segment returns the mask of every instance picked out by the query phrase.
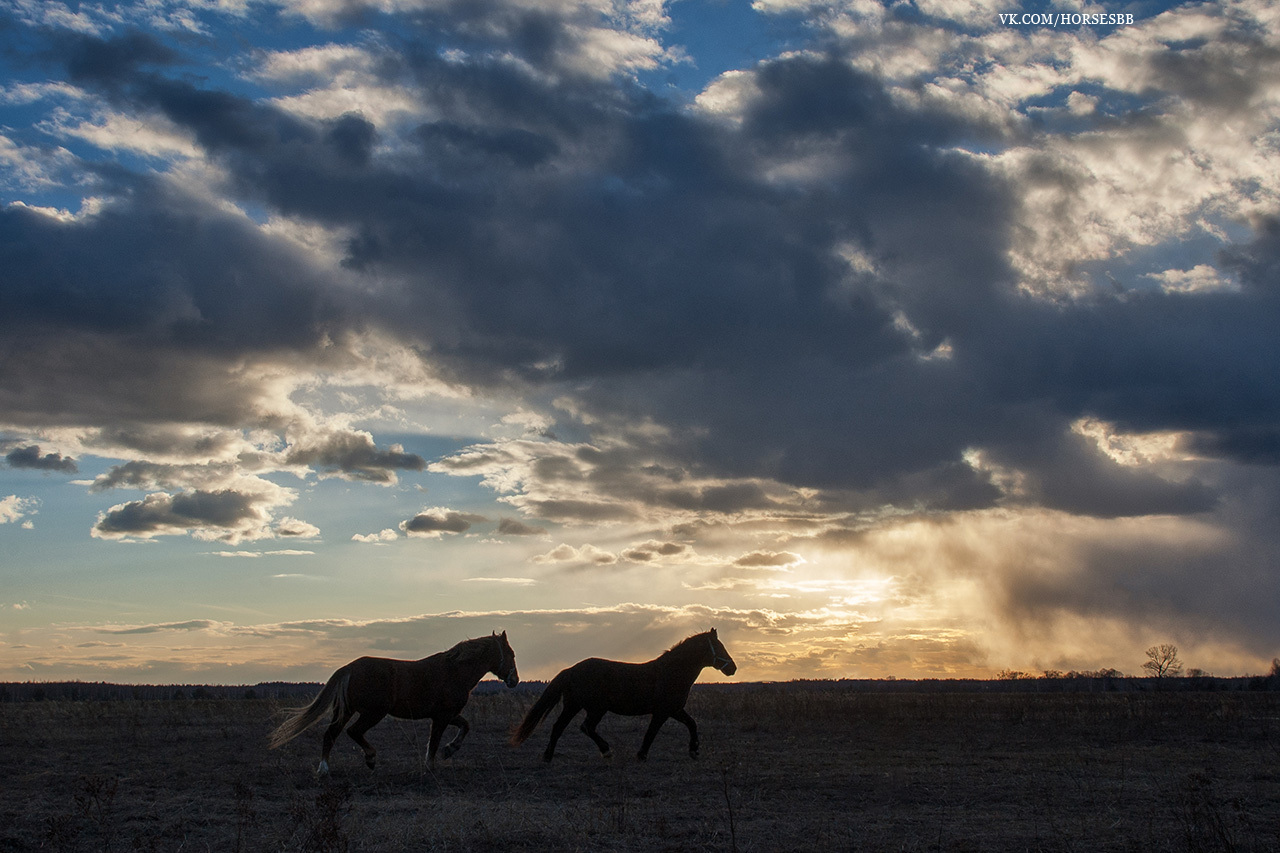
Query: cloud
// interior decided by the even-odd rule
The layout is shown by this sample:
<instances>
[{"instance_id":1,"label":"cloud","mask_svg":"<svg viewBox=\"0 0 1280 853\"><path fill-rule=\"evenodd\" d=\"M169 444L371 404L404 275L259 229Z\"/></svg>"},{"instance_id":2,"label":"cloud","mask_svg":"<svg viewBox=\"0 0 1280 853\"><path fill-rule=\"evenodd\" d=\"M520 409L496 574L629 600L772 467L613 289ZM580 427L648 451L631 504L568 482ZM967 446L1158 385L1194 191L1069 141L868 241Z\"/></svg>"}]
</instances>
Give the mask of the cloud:
<instances>
[{"instance_id":1,"label":"cloud","mask_svg":"<svg viewBox=\"0 0 1280 853\"><path fill-rule=\"evenodd\" d=\"M429 464L428 470L460 477L480 476L481 482L504 496L504 500L531 515L565 523L587 524L612 521L661 520L672 521L704 516L780 513L808 499L784 484L747 478L732 479L693 476L682 459L670 457L670 451L642 437L612 437L599 445L584 443L570 444L553 439L513 439L472 446Z\"/></svg>"},{"instance_id":2,"label":"cloud","mask_svg":"<svg viewBox=\"0 0 1280 853\"><path fill-rule=\"evenodd\" d=\"M129 199L105 203L100 212L69 224L19 207L0 210L0 255L20 285L0 294L0 326L15 344L11 362L0 382L0 396L9 424L94 426L128 434L137 424L142 430L175 426L274 427L297 410L277 396L280 371L271 354L318 345L324 336L316 274L296 251L263 238L249 221L202 202L171 185L141 180L128 191ZM242 358L237 370L226 368Z\"/></svg>"},{"instance_id":3,"label":"cloud","mask_svg":"<svg viewBox=\"0 0 1280 853\"><path fill-rule=\"evenodd\" d=\"M790 552L754 551L739 557L733 561L733 565L742 568L757 568L784 569L804 562L804 558L797 554Z\"/></svg>"},{"instance_id":4,"label":"cloud","mask_svg":"<svg viewBox=\"0 0 1280 853\"><path fill-rule=\"evenodd\" d=\"M604 566L616 564L618 560L618 555L589 544L577 547L562 543L546 553L532 558L532 562L536 564L559 563L569 563Z\"/></svg>"},{"instance_id":5,"label":"cloud","mask_svg":"<svg viewBox=\"0 0 1280 853\"><path fill-rule=\"evenodd\" d=\"M538 583L537 579L518 577L474 577L463 579L467 583L476 583L521 586L529 586Z\"/></svg>"},{"instance_id":6,"label":"cloud","mask_svg":"<svg viewBox=\"0 0 1280 853\"><path fill-rule=\"evenodd\" d=\"M284 517L275 523L274 530L276 536L287 538L306 539L313 539L319 537L320 531L318 527L302 520L290 517Z\"/></svg>"},{"instance_id":7,"label":"cloud","mask_svg":"<svg viewBox=\"0 0 1280 853\"><path fill-rule=\"evenodd\" d=\"M467 532L474 524L489 521L486 517L472 513L465 513L441 507L423 509L414 517L400 523L400 530L409 536L437 538L444 534L458 534Z\"/></svg>"},{"instance_id":8,"label":"cloud","mask_svg":"<svg viewBox=\"0 0 1280 853\"><path fill-rule=\"evenodd\" d=\"M499 521L496 533L505 536L548 536L546 529L535 525L531 525L512 518L503 517Z\"/></svg>"},{"instance_id":9,"label":"cloud","mask_svg":"<svg viewBox=\"0 0 1280 853\"><path fill-rule=\"evenodd\" d=\"M267 556L314 556L316 551L283 549L281 550L257 551L225 551L213 552L213 555L224 558L255 559ZM284 575L277 575L273 577L281 577ZM302 575L290 575L300 577Z\"/></svg>"},{"instance_id":10,"label":"cloud","mask_svg":"<svg viewBox=\"0 0 1280 853\"><path fill-rule=\"evenodd\" d=\"M385 528L377 533L365 534L353 534L352 541L369 544L379 544L396 541L401 535L394 530L389 528Z\"/></svg>"},{"instance_id":11,"label":"cloud","mask_svg":"<svg viewBox=\"0 0 1280 853\"><path fill-rule=\"evenodd\" d=\"M147 634L174 631L190 632L197 631L215 630L221 627L223 623L207 620L190 620L182 622L163 623L128 627L105 627L97 629L99 633L118 635Z\"/></svg>"},{"instance_id":12,"label":"cloud","mask_svg":"<svg viewBox=\"0 0 1280 853\"><path fill-rule=\"evenodd\" d=\"M632 562L647 563L674 557L684 557L689 555L691 549L685 543L648 540L625 549L621 554L622 559Z\"/></svg>"},{"instance_id":13,"label":"cloud","mask_svg":"<svg viewBox=\"0 0 1280 853\"><path fill-rule=\"evenodd\" d=\"M41 502L34 498L24 498L13 494L0 499L0 524L7 523L15 523L21 521L25 516L36 513Z\"/></svg>"},{"instance_id":14,"label":"cloud","mask_svg":"<svg viewBox=\"0 0 1280 853\"><path fill-rule=\"evenodd\" d=\"M78 470L75 458L63 457L60 453L52 452L42 454L38 445L16 448L5 455L5 460L10 467L73 473Z\"/></svg>"},{"instance_id":15,"label":"cloud","mask_svg":"<svg viewBox=\"0 0 1280 853\"><path fill-rule=\"evenodd\" d=\"M605 607L459 611L370 620L312 620L240 625L201 620L140 625L63 626L63 633L88 639L106 634L123 642L117 661L88 661L66 646L32 657L29 652L0 654L0 672L13 672L16 658L50 677L71 672L112 674L114 679L130 672L148 673L151 680L212 680L211 673L219 669L239 683L273 680L322 680L340 665L364 653L417 658L471 637L506 629L525 679L549 679L562 668L590 656L639 662L652 659L685 637L715 627L739 666L740 678L767 680L797 671L817 678L842 672L854 661L866 661L870 670L889 671L917 661L923 673L968 672L977 653L972 648L956 649L924 631L911 638L858 639L867 626L849 621L847 613L826 609L792 612L697 605L659 606L627 602ZM174 650L165 635L183 632L186 650ZM723 677L708 670L704 679L719 682Z\"/></svg>"},{"instance_id":16,"label":"cloud","mask_svg":"<svg viewBox=\"0 0 1280 853\"><path fill-rule=\"evenodd\" d=\"M181 489L187 487L210 487L225 483L235 476L231 465L180 465L134 460L123 464L113 466L106 472L94 478L89 487L90 492L102 492L117 488L146 489Z\"/></svg>"},{"instance_id":17,"label":"cloud","mask_svg":"<svg viewBox=\"0 0 1280 853\"><path fill-rule=\"evenodd\" d=\"M363 432L337 432L296 442L285 454L285 464L315 466L341 478L388 484L393 484L397 481L395 469L422 471L426 466L425 460L419 455L405 452L401 445L392 445L388 450L378 450L370 434Z\"/></svg>"},{"instance_id":18,"label":"cloud","mask_svg":"<svg viewBox=\"0 0 1280 853\"><path fill-rule=\"evenodd\" d=\"M144 540L167 535L191 535L197 539L223 541L231 544L278 536L301 535L309 539L319 532L313 527L289 518L273 526L271 511L292 500L292 492L277 487L274 491L244 492L231 489L212 491L196 490L177 494L153 493L140 500L116 505L100 514L91 532L96 538L122 540Z\"/></svg>"}]
</instances>

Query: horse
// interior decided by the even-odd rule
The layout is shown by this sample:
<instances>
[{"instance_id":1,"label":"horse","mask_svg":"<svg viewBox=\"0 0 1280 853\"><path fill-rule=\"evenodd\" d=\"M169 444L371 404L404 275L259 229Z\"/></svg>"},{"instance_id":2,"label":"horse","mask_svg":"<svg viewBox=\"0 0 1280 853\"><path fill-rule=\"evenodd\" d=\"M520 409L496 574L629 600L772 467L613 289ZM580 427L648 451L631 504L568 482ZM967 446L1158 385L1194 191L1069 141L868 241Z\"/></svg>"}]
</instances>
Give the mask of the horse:
<instances>
[{"instance_id":1,"label":"horse","mask_svg":"<svg viewBox=\"0 0 1280 853\"><path fill-rule=\"evenodd\" d=\"M448 650L414 661L363 656L336 670L311 704L290 714L270 735L269 748L275 749L301 734L332 707L334 716L323 737L322 756L317 772L321 776L329 773L328 758L334 742L353 715L360 715L346 733L361 747L370 770L376 765L376 750L363 738L366 732L388 715L404 719L430 718L432 724L428 749L428 761L433 768L445 727L454 725L459 732L439 753L446 760L456 753L471 727L460 714L477 682L490 671L512 689L519 683L514 653L505 633L465 640Z\"/></svg>"},{"instance_id":2,"label":"horse","mask_svg":"<svg viewBox=\"0 0 1280 853\"><path fill-rule=\"evenodd\" d=\"M607 712L631 716L653 715L636 758L645 761L656 734L669 717L687 726L690 735L689 756L696 759L700 750L696 722L684 709L691 687L703 668L709 666L731 677L736 671L736 665L713 629L685 639L655 659L644 663L632 663L593 658L581 661L557 674L511 736L511 745L517 746L527 740L541 721L563 699L563 708L553 727L543 758L547 763L552 760L557 741L572 719L585 708L587 713L580 730L595 742L604 758L611 758L610 745L599 734L596 727Z\"/></svg>"}]
</instances>

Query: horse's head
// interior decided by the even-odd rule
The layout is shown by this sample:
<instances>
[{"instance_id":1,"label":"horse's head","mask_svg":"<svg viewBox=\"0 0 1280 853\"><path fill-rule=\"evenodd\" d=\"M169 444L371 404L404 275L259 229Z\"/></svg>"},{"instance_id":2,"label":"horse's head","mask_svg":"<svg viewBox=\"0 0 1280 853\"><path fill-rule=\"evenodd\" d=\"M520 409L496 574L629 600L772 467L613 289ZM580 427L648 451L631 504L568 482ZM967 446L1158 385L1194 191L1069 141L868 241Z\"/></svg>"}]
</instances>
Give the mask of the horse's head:
<instances>
[{"instance_id":1,"label":"horse's head","mask_svg":"<svg viewBox=\"0 0 1280 853\"><path fill-rule=\"evenodd\" d=\"M508 641L506 631L493 635L498 651L498 661L490 671L504 682L508 688L513 688L519 684L519 678L515 658L515 654Z\"/></svg>"},{"instance_id":2,"label":"horse's head","mask_svg":"<svg viewBox=\"0 0 1280 853\"><path fill-rule=\"evenodd\" d=\"M736 664L718 637L716 629L712 628L709 633L710 647L712 660L710 665L727 676L733 676L736 672Z\"/></svg>"}]
</instances>

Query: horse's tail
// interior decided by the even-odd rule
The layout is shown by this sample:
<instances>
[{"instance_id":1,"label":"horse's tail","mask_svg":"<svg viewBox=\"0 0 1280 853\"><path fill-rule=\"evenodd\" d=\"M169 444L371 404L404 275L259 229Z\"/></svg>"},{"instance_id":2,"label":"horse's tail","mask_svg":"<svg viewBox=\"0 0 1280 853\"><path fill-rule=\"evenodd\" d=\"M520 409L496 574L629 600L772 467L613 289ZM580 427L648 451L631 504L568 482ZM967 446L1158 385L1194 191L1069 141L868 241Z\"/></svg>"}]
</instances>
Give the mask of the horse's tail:
<instances>
[{"instance_id":1,"label":"horse's tail","mask_svg":"<svg viewBox=\"0 0 1280 853\"><path fill-rule=\"evenodd\" d=\"M279 747L301 734L333 706L338 706L340 715L347 701L347 689L350 677L349 667L345 666L335 672L315 699L307 706L291 713L269 736L269 748L273 749Z\"/></svg>"},{"instance_id":2,"label":"horse's tail","mask_svg":"<svg viewBox=\"0 0 1280 853\"><path fill-rule=\"evenodd\" d=\"M539 724L559 702L565 691L565 684L568 679L568 670L558 674L549 684L541 696L528 711L520 724L511 735L510 742L512 746L518 746L530 737Z\"/></svg>"}]
</instances>

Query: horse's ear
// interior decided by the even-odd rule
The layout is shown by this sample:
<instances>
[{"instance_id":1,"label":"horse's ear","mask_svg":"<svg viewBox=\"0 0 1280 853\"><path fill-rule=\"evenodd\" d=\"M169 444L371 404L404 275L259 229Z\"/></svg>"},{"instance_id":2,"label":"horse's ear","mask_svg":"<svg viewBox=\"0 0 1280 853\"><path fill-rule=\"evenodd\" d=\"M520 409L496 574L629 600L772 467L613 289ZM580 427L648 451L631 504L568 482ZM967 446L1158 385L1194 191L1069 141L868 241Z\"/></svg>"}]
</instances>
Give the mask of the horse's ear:
<instances>
[{"instance_id":1,"label":"horse's ear","mask_svg":"<svg viewBox=\"0 0 1280 853\"><path fill-rule=\"evenodd\" d=\"M718 636L717 635L716 628L712 627L710 630L710 634L714 637Z\"/></svg>"}]
</instances>

